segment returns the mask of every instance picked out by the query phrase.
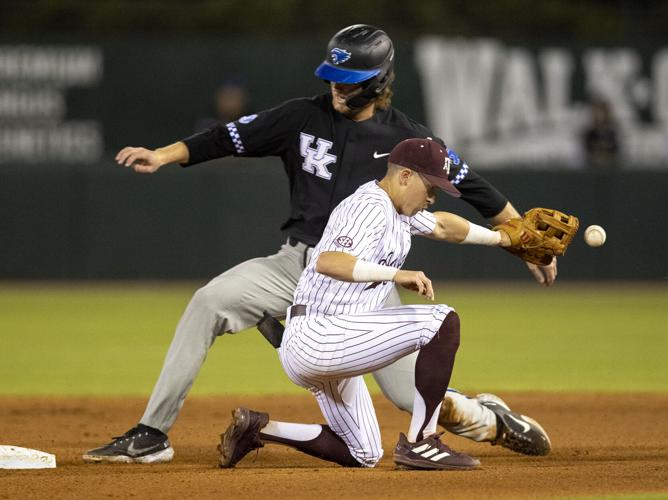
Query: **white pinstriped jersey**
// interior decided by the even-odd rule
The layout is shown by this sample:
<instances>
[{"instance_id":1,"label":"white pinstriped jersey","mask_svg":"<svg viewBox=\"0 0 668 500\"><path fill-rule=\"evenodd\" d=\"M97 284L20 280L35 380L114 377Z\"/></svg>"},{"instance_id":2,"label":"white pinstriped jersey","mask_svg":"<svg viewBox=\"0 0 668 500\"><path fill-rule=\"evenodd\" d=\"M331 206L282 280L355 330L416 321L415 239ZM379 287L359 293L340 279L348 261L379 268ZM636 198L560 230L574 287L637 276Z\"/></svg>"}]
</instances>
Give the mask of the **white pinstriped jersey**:
<instances>
[{"instance_id":1,"label":"white pinstriped jersey","mask_svg":"<svg viewBox=\"0 0 668 500\"><path fill-rule=\"evenodd\" d=\"M321 240L314 249L310 262L301 276L294 295L294 304L303 304L309 306L309 312L331 315L359 313L381 309L391 290L392 283L345 282L334 279L316 272L315 267L320 253L328 251L345 252L365 261L401 268L411 247L411 234L424 235L433 233L436 223L434 215L427 211L421 211L412 218L399 214L385 191L379 187L375 180L363 185L336 207L330 217Z\"/></svg>"}]
</instances>

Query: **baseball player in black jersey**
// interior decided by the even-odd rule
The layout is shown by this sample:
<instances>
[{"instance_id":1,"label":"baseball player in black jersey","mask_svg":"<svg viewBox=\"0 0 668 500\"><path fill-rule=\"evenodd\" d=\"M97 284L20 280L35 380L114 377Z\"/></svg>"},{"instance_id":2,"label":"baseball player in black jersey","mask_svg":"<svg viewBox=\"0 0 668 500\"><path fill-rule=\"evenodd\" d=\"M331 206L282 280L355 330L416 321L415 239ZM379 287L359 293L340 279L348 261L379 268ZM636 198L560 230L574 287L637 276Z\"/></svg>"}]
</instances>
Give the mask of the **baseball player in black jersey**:
<instances>
[{"instance_id":1,"label":"baseball player in black jersey","mask_svg":"<svg viewBox=\"0 0 668 500\"><path fill-rule=\"evenodd\" d=\"M395 145L407 138L431 138L446 147L430 130L391 106L394 53L392 42L385 32L369 25L353 25L338 32L330 41L325 61L316 69L316 76L329 83L330 92L316 97L288 100L277 107L218 125L176 143L154 150L138 147L124 147L115 158L119 164L141 173L152 173L168 163L178 163L185 167L226 156L249 157L279 156L289 180L291 214L281 228L288 238L276 255L245 261L215 278L195 293L178 325L161 372L139 424L106 445L84 453L85 462L169 462L174 453L166 434L171 428L215 338L225 333L236 333L256 324L264 311L280 317L292 303L293 292L315 244L319 241L332 209L364 183L384 176L387 157ZM546 433L536 422L510 410L499 397L485 393L473 399L448 389L438 422L451 432L475 440L496 443L518 452L536 455L549 453L549 442ZM449 148L449 180L461 191L461 198L494 224L519 215L509 201ZM373 373L382 391L397 407L412 412L415 354ZM539 282L549 286L556 277L556 260L548 267L529 266ZM395 290L384 305L388 307L401 305Z\"/></svg>"}]
</instances>

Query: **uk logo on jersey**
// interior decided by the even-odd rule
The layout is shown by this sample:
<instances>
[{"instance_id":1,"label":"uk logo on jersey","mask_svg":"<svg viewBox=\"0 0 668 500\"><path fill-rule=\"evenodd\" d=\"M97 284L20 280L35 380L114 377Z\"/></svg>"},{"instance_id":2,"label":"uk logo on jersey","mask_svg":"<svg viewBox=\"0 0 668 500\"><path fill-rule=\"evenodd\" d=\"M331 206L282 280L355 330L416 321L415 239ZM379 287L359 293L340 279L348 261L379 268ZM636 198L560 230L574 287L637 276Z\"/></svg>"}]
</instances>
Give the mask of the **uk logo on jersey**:
<instances>
[{"instance_id":1,"label":"uk logo on jersey","mask_svg":"<svg viewBox=\"0 0 668 500\"><path fill-rule=\"evenodd\" d=\"M300 135L300 153L304 160L301 168L305 171L314 174L318 177L328 180L332 178L332 173L328 170L327 166L336 162L337 156L327 153L333 145L333 143L324 139L318 138L317 139L313 136L302 132ZM315 147L311 146L315 143Z\"/></svg>"},{"instance_id":2,"label":"uk logo on jersey","mask_svg":"<svg viewBox=\"0 0 668 500\"><path fill-rule=\"evenodd\" d=\"M341 63L345 62L351 58L351 52L344 49L338 48L333 48L330 53L330 56L333 64L337 65Z\"/></svg>"}]
</instances>

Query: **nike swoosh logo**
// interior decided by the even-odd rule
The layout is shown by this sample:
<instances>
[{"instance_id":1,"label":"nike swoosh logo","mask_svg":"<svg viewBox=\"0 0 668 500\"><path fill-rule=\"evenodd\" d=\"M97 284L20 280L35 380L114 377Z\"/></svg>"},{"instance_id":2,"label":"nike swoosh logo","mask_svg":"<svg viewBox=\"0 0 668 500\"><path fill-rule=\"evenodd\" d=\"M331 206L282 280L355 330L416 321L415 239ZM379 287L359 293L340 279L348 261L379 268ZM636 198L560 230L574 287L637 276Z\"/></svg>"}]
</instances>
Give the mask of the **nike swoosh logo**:
<instances>
[{"instance_id":1,"label":"nike swoosh logo","mask_svg":"<svg viewBox=\"0 0 668 500\"><path fill-rule=\"evenodd\" d=\"M373 156L374 159L378 159L383 157L391 155L389 154L391 153L386 153L380 154L376 151L374 151Z\"/></svg>"},{"instance_id":2,"label":"nike swoosh logo","mask_svg":"<svg viewBox=\"0 0 668 500\"><path fill-rule=\"evenodd\" d=\"M520 425L523 429L522 433L528 433L530 429L530 425L523 421L515 417L510 414L507 414L507 416Z\"/></svg>"},{"instance_id":3,"label":"nike swoosh logo","mask_svg":"<svg viewBox=\"0 0 668 500\"><path fill-rule=\"evenodd\" d=\"M158 448L163 445L162 444L154 445L144 448L140 448L138 449L134 447L134 442L133 440L128 448L128 455L131 456L138 456L144 453L154 449Z\"/></svg>"}]
</instances>

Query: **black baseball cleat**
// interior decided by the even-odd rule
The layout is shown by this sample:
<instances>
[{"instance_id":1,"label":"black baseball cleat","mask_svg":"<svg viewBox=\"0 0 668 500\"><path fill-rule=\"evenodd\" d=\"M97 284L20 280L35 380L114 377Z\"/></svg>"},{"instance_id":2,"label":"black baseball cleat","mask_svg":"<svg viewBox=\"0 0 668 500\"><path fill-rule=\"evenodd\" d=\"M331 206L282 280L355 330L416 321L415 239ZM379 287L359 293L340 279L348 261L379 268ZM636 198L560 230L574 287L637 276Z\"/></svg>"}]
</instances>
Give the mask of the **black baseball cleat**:
<instances>
[{"instance_id":1,"label":"black baseball cleat","mask_svg":"<svg viewBox=\"0 0 668 500\"><path fill-rule=\"evenodd\" d=\"M239 407L232 411L233 421L221 436L221 444L217 447L220 454L219 462L221 468L232 468L245 456L253 450L263 447L264 445L260 438L260 430L267 425L270 416L266 413L254 411L244 407Z\"/></svg>"},{"instance_id":2,"label":"black baseball cleat","mask_svg":"<svg viewBox=\"0 0 668 500\"><path fill-rule=\"evenodd\" d=\"M166 434L157 429L143 424L139 424L121 436L112 438L112 442L104 446L87 451L83 456L84 462L142 463L159 463L170 462L175 454Z\"/></svg>"},{"instance_id":3,"label":"black baseball cleat","mask_svg":"<svg viewBox=\"0 0 668 500\"><path fill-rule=\"evenodd\" d=\"M399 440L394 451L394 462L401 467L419 470L472 470L478 468L480 464L479 460L462 453L456 452L440 441L440 437L443 433L434 434L420 441L413 443L409 442L406 436L400 432Z\"/></svg>"},{"instance_id":4,"label":"black baseball cleat","mask_svg":"<svg viewBox=\"0 0 668 500\"><path fill-rule=\"evenodd\" d=\"M500 445L518 453L535 456L543 456L549 454L551 447L551 442L546 432L538 422L531 418L512 411L502 399L492 394L480 394L475 397L482 405L489 409L497 416L497 437L492 441L492 445Z\"/></svg>"}]
</instances>

